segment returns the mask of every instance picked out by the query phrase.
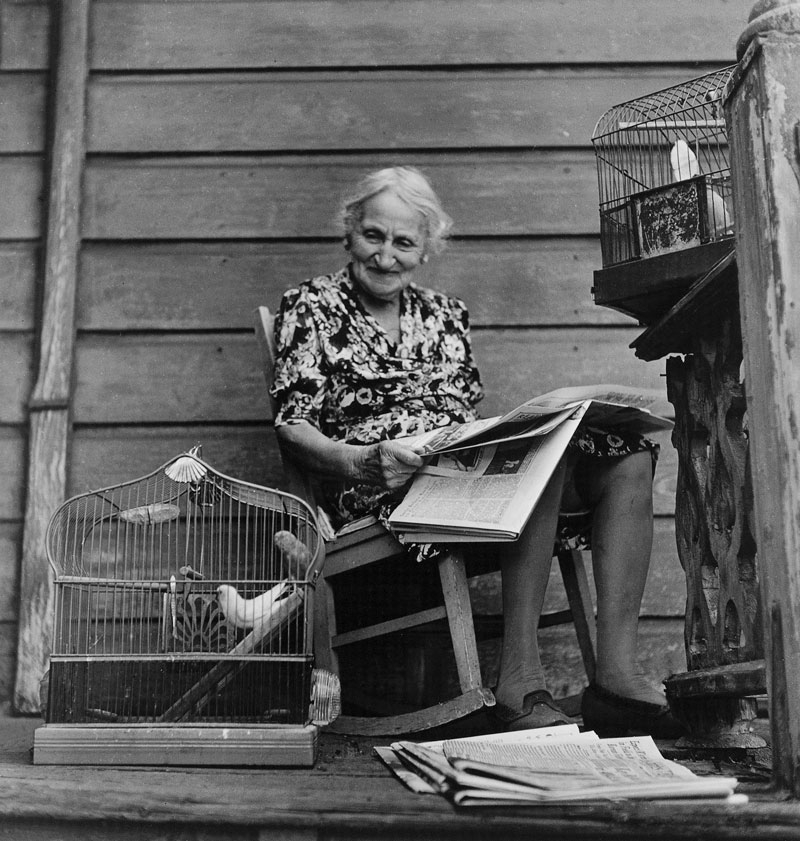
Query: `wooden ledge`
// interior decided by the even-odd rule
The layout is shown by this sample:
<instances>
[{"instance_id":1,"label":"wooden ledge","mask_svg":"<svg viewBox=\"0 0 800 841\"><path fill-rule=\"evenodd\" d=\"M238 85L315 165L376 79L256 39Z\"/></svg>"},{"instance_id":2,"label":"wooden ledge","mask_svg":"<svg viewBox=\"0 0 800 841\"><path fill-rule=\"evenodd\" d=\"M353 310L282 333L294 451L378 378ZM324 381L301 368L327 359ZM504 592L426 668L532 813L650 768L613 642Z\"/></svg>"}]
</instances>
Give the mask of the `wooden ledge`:
<instances>
[{"instance_id":1,"label":"wooden ledge","mask_svg":"<svg viewBox=\"0 0 800 841\"><path fill-rule=\"evenodd\" d=\"M766 692L766 679L765 660L758 660L692 671L670 676L665 682L670 696L678 698L689 698L713 696L747 697L760 695Z\"/></svg>"},{"instance_id":2,"label":"wooden ledge","mask_svg":"<svg viewBox=\"0 0 800 841\"><path fill-rule=\"evenodd\" d=\"M647 329L631 343L637 357L646 361L651 361L661 358L670 353L689 353L692 349L692 338L699 333L710 320L717 320L720 316L731 312L733 307L738 306L738 275L735 252L731 250L714 264L708 272L692 286L690 290L659 320Z\"/></svg>"}]
</instances>

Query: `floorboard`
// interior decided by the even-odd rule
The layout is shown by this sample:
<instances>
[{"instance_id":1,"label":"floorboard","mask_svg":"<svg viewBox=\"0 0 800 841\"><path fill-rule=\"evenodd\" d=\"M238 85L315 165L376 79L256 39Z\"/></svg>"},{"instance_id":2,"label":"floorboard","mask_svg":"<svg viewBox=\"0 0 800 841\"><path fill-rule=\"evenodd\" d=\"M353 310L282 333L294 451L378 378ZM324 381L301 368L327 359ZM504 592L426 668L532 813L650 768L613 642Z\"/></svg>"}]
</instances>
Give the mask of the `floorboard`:
<instances>
[{"instance_id":1,"label":"floorboard","mask_svg":"<svg viewBox=\"0 0 800 841\"><path fill-rule=\"evenodd\" d=\"M402 839L553 838L576 839L600 838L705 839L762 838L800 838L800 805L771 792L768 783L740 767L744 777L740 787L751 796L748 805L731 806L715 803L612 803L608 805L457 811L441 797L412 794L400 785L371 754L376 740L322 734L317 762L312 769L102 768L83 766L35 766L30 762L34 730L39 720L12 716L6 708L0 708L0 840L35 841L52 838L55 827L62 839L200 839L216 841L262 839ZM692 768L699 773L731 773L730 765L720 770L707 761L696 760ZM453 733L467 734L481 726L479 720L455 724ZM766 732L767 724L759 719L759 727Z\"/></svg>"}]
</instances>

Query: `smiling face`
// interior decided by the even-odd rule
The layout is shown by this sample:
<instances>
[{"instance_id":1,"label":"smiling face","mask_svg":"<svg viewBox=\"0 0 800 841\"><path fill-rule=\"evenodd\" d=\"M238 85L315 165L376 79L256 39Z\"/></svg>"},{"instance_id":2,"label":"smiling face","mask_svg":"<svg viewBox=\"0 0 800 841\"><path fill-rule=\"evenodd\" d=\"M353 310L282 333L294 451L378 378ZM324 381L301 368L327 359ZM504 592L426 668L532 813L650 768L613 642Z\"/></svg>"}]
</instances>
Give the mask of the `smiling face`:
<instances>
[{"instance_id":1,"label":"smiling face","mask_svg":"<svg viewBox=\"0 0 800 841\"><path fill-rule=\"evenodd\" d=\"M426 245L425 218L390 190L384 190L366 201L363 206L361 219L355 225L348 238L352 261L353 276L363 294L378 301L387 302L397 299L404 288L410 283L413 272L423 260Z\"/></svg>"}]
</instances>

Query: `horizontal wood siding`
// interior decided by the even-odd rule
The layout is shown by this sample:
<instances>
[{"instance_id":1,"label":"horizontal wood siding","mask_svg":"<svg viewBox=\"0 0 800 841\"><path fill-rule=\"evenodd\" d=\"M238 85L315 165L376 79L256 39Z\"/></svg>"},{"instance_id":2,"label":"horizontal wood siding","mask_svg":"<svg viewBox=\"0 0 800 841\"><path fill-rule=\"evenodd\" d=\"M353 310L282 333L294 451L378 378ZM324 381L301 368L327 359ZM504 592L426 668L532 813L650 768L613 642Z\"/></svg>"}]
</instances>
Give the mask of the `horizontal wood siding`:
<instances>
[{"instance_id":1,"label":"horizontal wood siding","mask_svg":"<svg viewBox=\"0 0 800 841\"><path fill-rule=\"evenodd\" d=\"M3 282L0 286L0 331L32 331L34 327L34 305L39 256L39 247L37 242L16 243L12 242L0 242L0 278Z\"/></svg>"},{"instance_id":2,"label":"horizontal wood siding","mask_svg":"<svg viewBox=\"0 0 800 841\"><path fill-rule=\"evenodd\" d=\"M261 157L202 157L142 159L96 158L89 162L85 175L86 190L82 234L86 239L118 239L309 238L336 235L335 219L338 200L365 171L402 162L423 168L432 179L449 213L456 219L455 236L514 236L595 234L599 230L595 160L590 150L521 151L489 151L484 152L416 153L399 156L383 154Z\"/></svg>"},{"instance_id":3,"label":"horizontal wood siding","mask_svg":"<svg viewBox=\"0 0 800 841\"><path fill-rule=\"evenodd\" d=\"M24 500L27 435L22 427L0 424L0 522L16 522L22 520Z\"/></svg>"},{"instance_id":4,"label":"horizontal wood siding","mask_svg":"<svg viewBox=\"0 0 800 841\"><path fill-rule=\"evenodd\" d=\"M687 72L564 70L482 70L478 71L440 72L418 70L363 73L260 73L198 76L116 76L97 79L90 87L89 150L108 152L285 152L354 149L471 149L485 147L569 147L587 144L599 115L586 108L587 101L608 102L633 98L684 81Z\"/></svg>"},{"instance_id":5,"label":"horizontal wood siding","mask_svg":"<svg viewBox=\"0 0 800 841\"><path fill-rule=\"evenodd\" d=\"M0 357L4 361L0 368L0 392L3 396L0 406L0 424L23 424L27 416L27 402L33 382L33 334L29 332L0 332Z\"/></svg>"},{"instance_id":6,"label":"horizontal wood siding","mask_svg":"<svg viewBox=\"0 0 800 841\"><path fill-rule=\"evenodd\" d=\"M93 76L89 89L88 149L95 152L150 153L335 151L345 149L471 149L483 147L570 147L586 145L599 115L585 107L587 101L610 102L631 99L684 81L687 70L626 69L617 71L529 69L525 70L489 69L445 74L416 70L370 73L282 73L158 75ZM45 73L15 73L0 77L0 98L4 104L0 152L41 152L44 138L42 126L47 80ZM576 87L584 91L581 97L573 96ZM395 103L391 110L384 108L387 101Z\"/></svg>"},{"instance_id":7,"label":"horizontal wood siding","mask_svg":"<svg viewBox=\"0 0 800 841\"><path fill-rule=\"evenodd\" d=\"M0 0L0 70L40 69L49 67L50 16L48 0Z\"/></svg>"},{"instance_id":8,"label":"horizontal wood siding","mask_svg":"<svg viewBox=\"0 0 800 841\"><path fill-rule=\"evenodd\" d=\"M0 521L0 557L2 561L0 565L0 635L8 623L15 623L18 615L18 598L19 564L21 549L21 524L17 522L8 523ZM0 676L0 686L5 685L5 681ZM0 665L0 674L3 670Z\"/></svg>"},{"instance_id":9,"label":"horizontal wood siding","mask_svg":"<svg viewBox=\"0 0 800 841\"><path fill-rule=\"evenodd\" d=\"M40 237L42 218L43 162L41 155L16 155L0 156L0 182L3 186L4 201L0 205L0 233L3 239L16 239L21 240L36 239Z\"/></svg>"},{"instance_id":10,"label":"horizontal wood siding","mask_svg":"<svg viewBox=\"0 0 800 841\"><path fill-rule=\"evenodd\" d=\"M745 2L666 0L582 0L566 3L560 0L497 0L482 2L413 0L376 4L370 0L285 0L281 2L198 2L188 14L183 3L145 2L124 4L114 0L96 2L94 25L105 36L95 44L94 63L106 69L146 66L175 69L198 66L201 61L212 67L307 66L455 65L517 63L691 62L729 59L733 44L752 4Z\"/></svg>"},{"instance_id":11,"label":"horizontal wood siding","mask_svg":"<svg viewBox=\"0 0 800 841\"><path fill-rule=\"evenodd\" d=\"M529 0L499 0L476 2L418 0L380 5L368 0L299 0L234 2L199 0L128 2L121 0L96 0L93 10L93 66L108 70L151 69L366 66L587 63L591 64L657 62L664 63L730 62L735 42L753 5L749 0L637 0L636 4L625 0L538 0L534 11ZM0 6L2 68L39 68L47 65L48 18L46 0L4 0Z\"/></svg>"},{"instance_id":12,"label":"horizontal wood siding","mask_svg":"<svg viewBox=\"0 0 800 841\"><path fill-rule=\"evenodd\" d=\"M1 73L0 78L0 100L4 104L0 120L0 153L17 152L43 152L46 89L47 81L46 75L42 73Z\"/></svg>"},{"instance_id":13,"label":"horizontal wood siding","mask_svg":"<svg viewBox=\"0 0 800 841\"><path fill-rule=\"evenodd\" d=\"M83 249L78 324L81 330L188 330L251 329L253 308L264 303L275 309L284 290L304 277L327 273L334 266L344 265L345 257L338 240L302 242L184 242L159 244L87 243ZM587 293L587 280L600 258L596 240L589 237L539 238L534 250L527 241L481 238L451 242L444 256L418 271L420 284L434 283L469 302L473 327L500 326L631 325L629 318L606 308L597 308ZM221 289L225 293L226 307L218 306Z\"/></svg>"},{"instance_id":14,"label":"horizontal wood siding","mask_svg":"<svg viewBox=\"0 0 800 841\"><path fill-rule=\"evenodd\" d=\"M80 264L73 442L69 467L71 493L137 477L200 441L210 463L235 476L278 486L283 481L251 326L252 309L262 303L275 308L283 291L306 277L340 268L345 258L335 220L338 199L361 173L398 162L419 165L430 175L455 223L453 243L418 278L461 297L470 305L476 353L488 389L484 413L500 412L525 395L566 383L617 382L664 392L661 364L637 361L627 346L640 330L629 318L592 304L591 273L600 265L597 181L590 136L595 123L608 107L731 62L753 0L493 0L396 0L390 4L365 0L150 0L93 0ZM0 450L6 482L0 492L0 581L16 581L16 533L24 494L26 405L34 375L33 343L41 229L50 12L45 0L0 0L0 182L5 187L0 219L0 379ZM681 624L683 577L675 561L672 525L676 464L667 435L661 435L663 455L656 476L657 540L645 614ZM0 601L0 631L13 628L15 613ZM0 652L0 699L5 696L10 665Z\"/></svg>"}]
</instances>

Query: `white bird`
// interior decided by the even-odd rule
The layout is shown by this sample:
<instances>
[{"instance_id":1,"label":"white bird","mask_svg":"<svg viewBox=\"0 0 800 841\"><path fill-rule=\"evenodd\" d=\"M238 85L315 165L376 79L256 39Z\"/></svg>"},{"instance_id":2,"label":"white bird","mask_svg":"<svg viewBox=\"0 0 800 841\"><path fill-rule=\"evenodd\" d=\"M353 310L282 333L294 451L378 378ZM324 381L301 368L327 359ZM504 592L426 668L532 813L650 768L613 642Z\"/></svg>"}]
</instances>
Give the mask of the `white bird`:
<instances>
[{"instance_id":1,"label":"white bird","mask_svg":"<svg viewBox=\"0 0 800 841\"><path fill-rule=\"evenodd\" d=\"M723 197L718 193L709 185L707 185L706 203L707 207L708 231L711 236L718 236L722 234L731 232L733 225L733 215Z\"/></svg>"},{"instance_id":2,"label":"white bird","mask_svg":"<svg viewBox=\"0 0 800 841\"><path fill-rule=\"evenodd\" d=\"M674 144L670 153L670 163L675 181L680 181L692 178L700 174L700 169L698 161L694 153L688 145L683 139L678 139Z\"/></svg>"},{"instance_id":3,"label":"white bird","mask_svg":"<svg viewBox=\"0 0 800 841\"><path fill-rule=\"evenodd\" d=\"M244 599L232 585L220 585L217 589L217 599L227 622L236 628L249 630L268 619L271 615L273 606L289 585L285 582L281 582L267 591L252 599Z\"/></svg>"},{"instance_id":4,"label":"white bird","mask_svg":"<svg viewBox=\"0 0 800 841\"><path fill-rule=\"evenodd\" d=\"M722 196L707 183L706 192L707 229L710 236L715 237L731 231L733 224L733 216ZM677 139L670 152L670 163L673 175L675 181L682 181L700 175L701 170L696 156L687 143L682 139Z\"/></svg>"}]
</instances>

